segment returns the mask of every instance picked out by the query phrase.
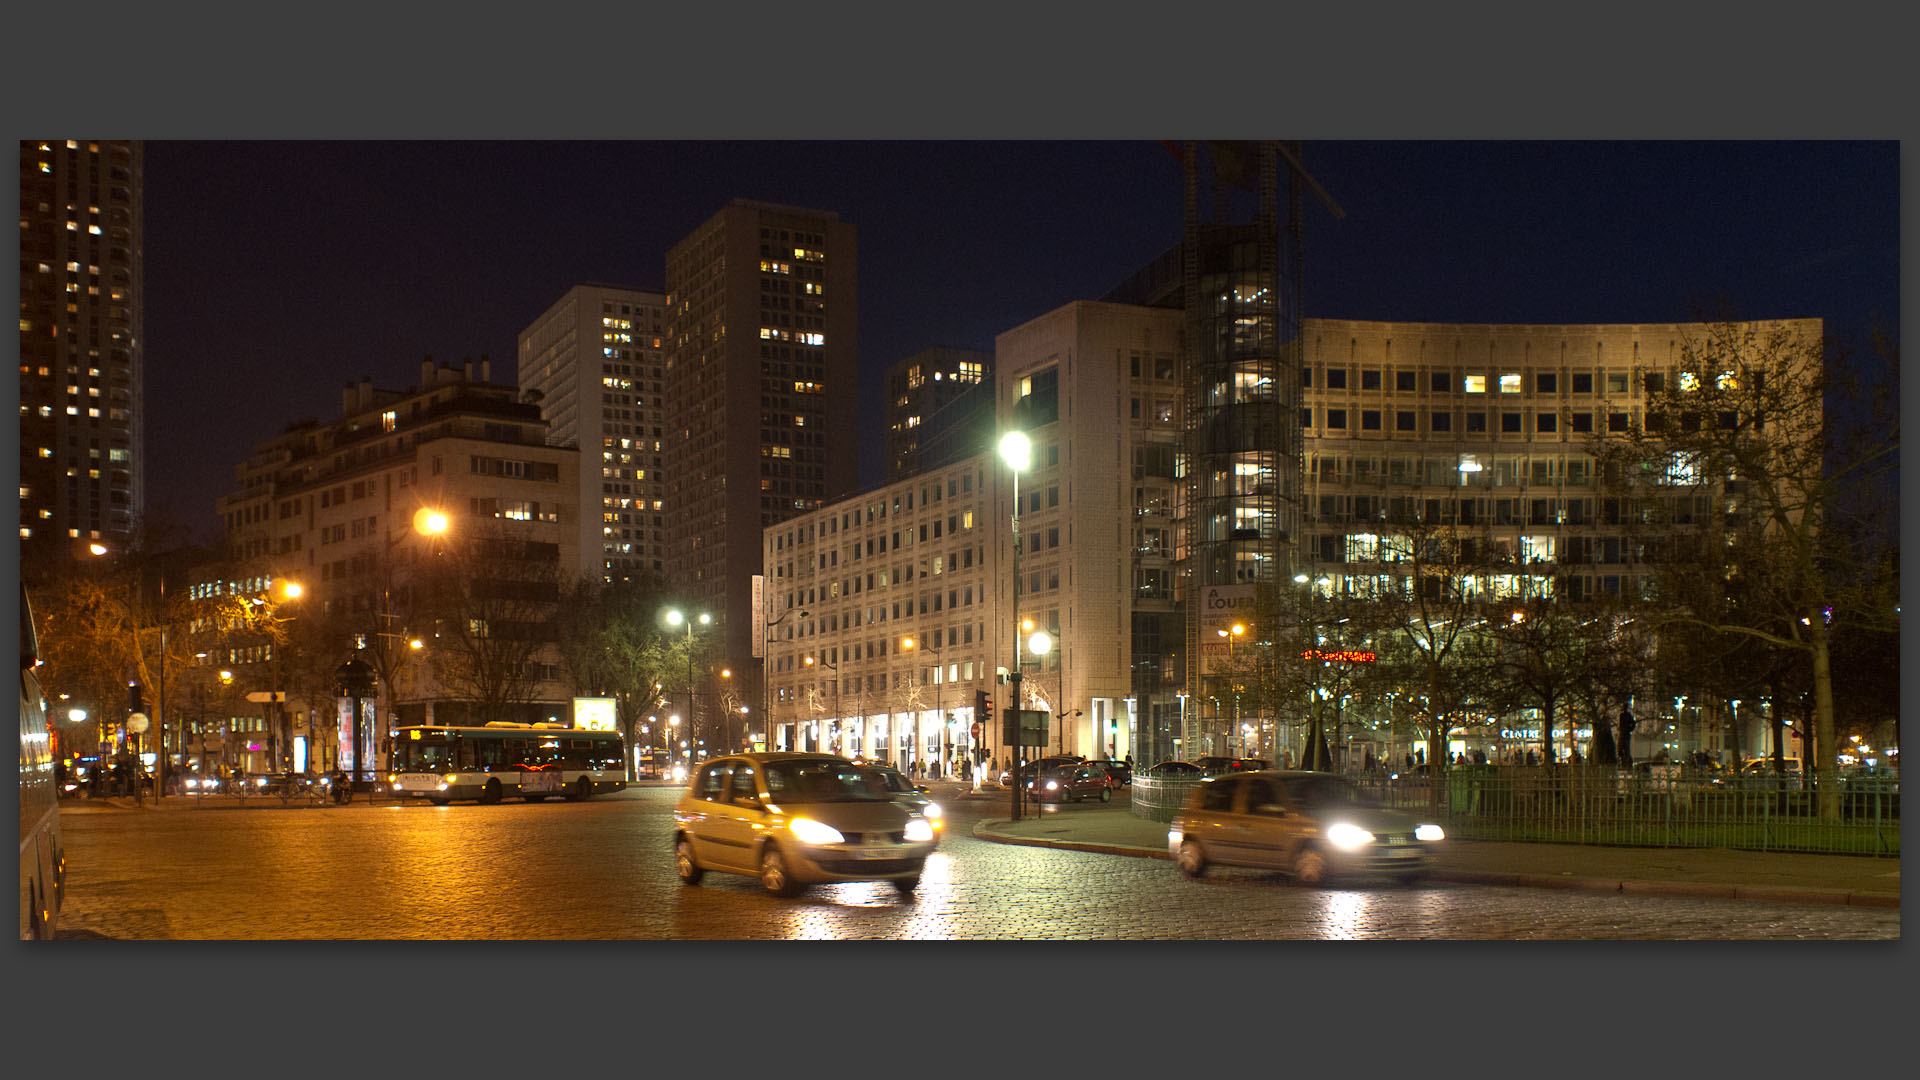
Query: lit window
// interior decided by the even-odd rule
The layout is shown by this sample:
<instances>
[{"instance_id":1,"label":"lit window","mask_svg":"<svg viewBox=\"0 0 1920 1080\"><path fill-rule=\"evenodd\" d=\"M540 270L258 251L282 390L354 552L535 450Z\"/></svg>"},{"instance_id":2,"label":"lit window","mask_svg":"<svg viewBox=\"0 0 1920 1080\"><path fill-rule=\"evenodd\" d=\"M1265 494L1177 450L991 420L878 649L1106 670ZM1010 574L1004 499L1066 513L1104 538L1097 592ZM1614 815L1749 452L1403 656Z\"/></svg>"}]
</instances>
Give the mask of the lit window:
<instances>
[{"instance_id":1,"label":"lit window","mask_svg":"<svg viewBox=\"0 0 1920 1080\"><path fill-rule=\"evenodd\" d=\"M1465 393L1486 393L1486 377L1482 375L1466 375L1463 380Z\"/></svg>"},{"instance_id":2,"label":"lit window","mask_svg":"<svg viewBox=\"0 0 1920 1080\"><path fill-rule=\"evenodd\" d=\"M1499 375L1500 393L1518 393L1521 389L1521 376L1517 373Z\"/></svg>"}]
</instances>

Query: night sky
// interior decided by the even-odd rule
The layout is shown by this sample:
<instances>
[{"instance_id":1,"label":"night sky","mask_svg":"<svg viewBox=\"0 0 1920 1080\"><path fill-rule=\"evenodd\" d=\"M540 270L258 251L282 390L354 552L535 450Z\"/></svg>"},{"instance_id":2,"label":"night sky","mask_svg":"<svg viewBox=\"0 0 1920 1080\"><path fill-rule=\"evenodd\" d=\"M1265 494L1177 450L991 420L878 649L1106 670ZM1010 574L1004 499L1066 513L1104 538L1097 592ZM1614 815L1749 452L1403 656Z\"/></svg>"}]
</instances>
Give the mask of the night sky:
<instances>
[{"instance_id":1,"label":"night sky","mask_svg":"<svg viewBox=\"0 0 1920 1080\"><path fill-rule=\"evenodd\" d=\"M495 382L514 381L516 335L572 285L591 281L661 290L667 249L736 196L833 211L858 226L863 485L879 482L880 375L889 364L933 344L991 349L995 335L1072 300L1097 298L1181 237L1179 166L1160 142L618 142L147 142L145 197L145 337L149 510L189 526L200 541L218 538L213 500L232 486L234 464L293 420L337 418L341 386L366 376L388 390L415 386L424 355L446 364L490 355ZM1341 221L1308 197L1305 314L1314 317L1449 322L1557 323L1673 321L1726 311L1744 318L1820 316L1847 345L1863 351L1872 326L1898 337L1898 143L1888 142L1320 142L1305 145L1307 166L1347 214Z\"/></svg>"}]
</instances>

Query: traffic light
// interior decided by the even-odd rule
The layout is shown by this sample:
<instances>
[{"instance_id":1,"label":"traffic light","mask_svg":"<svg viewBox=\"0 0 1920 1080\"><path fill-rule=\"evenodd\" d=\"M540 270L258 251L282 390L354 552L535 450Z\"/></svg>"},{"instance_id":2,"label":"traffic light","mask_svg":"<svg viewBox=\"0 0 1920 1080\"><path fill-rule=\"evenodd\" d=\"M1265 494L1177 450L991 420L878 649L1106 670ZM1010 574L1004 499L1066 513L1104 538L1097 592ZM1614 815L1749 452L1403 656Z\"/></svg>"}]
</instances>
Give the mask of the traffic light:
<instances>
[{"instance_id":1,"label":"traffic light","mask_svg":"<svg viewBox=\"0 0 1920 1080\"><path fill-rule=\"evenodd\" d=\"M974 695L974 715L976 722L984 724L988 722L992 715L992 699L985 691L976 691Z\"/></svg>"},{"instance_id":2,"label":"traffic light","mask_svg":"<svg viewBox=\"0 0 1920 1080\"><path fill-rule=\"evenodd\" d=\"M139 681L135 680L128 683L128 709L130 713L141 713L145 712L141 685Z\"/></svg>"}]
</instances>

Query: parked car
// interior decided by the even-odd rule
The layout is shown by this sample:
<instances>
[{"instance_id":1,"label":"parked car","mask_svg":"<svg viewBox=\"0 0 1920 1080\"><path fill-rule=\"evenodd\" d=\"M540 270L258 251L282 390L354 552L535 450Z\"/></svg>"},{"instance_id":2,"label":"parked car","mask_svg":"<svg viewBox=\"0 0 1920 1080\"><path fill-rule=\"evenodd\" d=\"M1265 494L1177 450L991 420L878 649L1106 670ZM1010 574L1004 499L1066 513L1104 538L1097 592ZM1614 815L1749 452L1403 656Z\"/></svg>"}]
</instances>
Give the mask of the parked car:
<instances>
[{"instance_id":1,"label":"parked car","mask_svg":"<svg viewBox=\"0 0 1920 1080\"><path fill-rule=\"evenodd\" d=\"M929 786L915 784L897 769L889 765L877 764L867 764L865 768L874 781L885 789L891 798L926 817L932 825L937 835L944 827L943 808L929 796Z\"/></svg>"},{"instance_id":2,"label":"parked car","mask_svg":"<svg viewBox=\"0 0 1920 1080\"><path fill-rule=\"evenodd\" d=\"M1132 767L1125 762L1108 759L1102 759L1089 763L1106 768L1110 777L1111 787L1124 787L1132 781Z\"/></svg>"},{"instance_id":3,"label":"parked car","mask_svg":"<svg viewBox=\"0 0 1920 1080\"><path fill-rule=\"evenodd\" d=\"M1410 884L1431 868L1436 844L1445 837L1441 826L1381 808L1345 778L1323 773L1295 771L1251 771L1215 776L1198 785L1173 820L1168 836L1169 849L1182 873L1197 879L1213 864L1273 869L1288 873L1297 883L1315 885L1334 877L1386 875Z\"/></svg>"},{"instance_id":4,"label":"parked car","mask_svg":"<svg viewBox=\"0 0 1920 1080\"><path fill-rule=\"evenodd\" d=\"M918 887L926 860L936 847L932 822L895 799L872 780L869 769L840 756L811 753L771 752L727 756L700 763L674 810L675 871L684 884L698 885L708 870L757 877L768 893L791 897L812 883L887 880L904 896Z\"/></svg>"},{"instance_id":5,"label":"parked car","mask_svg":"<svg viewBox=\"0 0 1920 1080\"><path fill-rule=\"evenodd\" d=\"M1194 760L1204 775L1213 776L1229 773L1270 769L1272 762L1266 759L1217 756L1204 756Z\"/></svg>"},{"instance_id":6,"label":"parked car","mask_svg":"<svg viewBox=\"0 0 1920 1080\"><path fill-rule=\"evenodd\" d=\"M1050 769L1070 764L1077 764L1086 760L1083 756L1075 754L1060 754L1043 757L1033 762L1020 766L1020 774L1023 779L1029 779ZM1014 777L1011 770L1003 770L999 781L1004 785L1014 784Z\"/></svg>"},{"instance_id":7,"label":"parked car","mask_svg":"<svg viewBox=\"0 0 1920 1080\"><path fill-rule=\"evenodd\" d=\"M1177 760L1167 760L1156 764L1148 769L1145 775L1155 779L1197 779L1205 775L1199 765L1190 762Z\"/></svg>"},{"instance_id":8,"label":"parked car","mask_svg":"<svg viewBox=\"0 0 1920 1080\"><path fill-rule=\"evenodd\" d=\"M1040 773L1029 784L1027 790L1029 797L1037 802L1075 802L1090 798L1104 802L1111 801L1112 792L1106 771L1098 766L1081 763L1054 768Z\"/></svg>"},{"instance_id":9,"label":"parked car","mask_svg":"<svg viewBox=\"0 0 1920 1080\"><path fill-rule=\"evenodd\" d=\"M1849 817L1897 818L1900 812L1899 777L1897 770L1881 767L1864 767L1843 771L1840 779L1843 813Z\"/></svg>"}]
</instances>

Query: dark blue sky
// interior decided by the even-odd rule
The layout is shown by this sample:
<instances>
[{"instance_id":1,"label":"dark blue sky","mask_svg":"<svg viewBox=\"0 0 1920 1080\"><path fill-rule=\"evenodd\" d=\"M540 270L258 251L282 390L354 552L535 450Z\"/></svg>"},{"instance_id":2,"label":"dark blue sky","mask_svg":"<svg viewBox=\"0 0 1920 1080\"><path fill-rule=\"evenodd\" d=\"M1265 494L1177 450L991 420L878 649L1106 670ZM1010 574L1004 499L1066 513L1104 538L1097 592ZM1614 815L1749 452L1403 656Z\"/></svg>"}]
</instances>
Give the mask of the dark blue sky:
<instances>
[{"instance_id":1,"label":"dark blue sky","mask_svg":"<svg viewBox=\"0 0 1920 1080\"><path fill-rule=\"evenodd\" d=\"M991 348L995 335L1070 300L1096 297L1180 238L1178 165L1159 142L521 142L148 142L145 198L146 345L150 506L166 505L203 540L217 535L211 503L231 485L233 464L293 419L337 417L341 385L364 376L395 390L416 384L423 355L447 362L490 354L496 382L513 379L516 334L574 283L594 281L662 288L666 249L734 197L830 209L859 227L863 436L878 440L880 371L930 344ZM1895 142L1309 142L1307 165L1347 213L1343 221L1308 202L1305 312L1319 317L1450 322L1655 322L1723 310L1745 317L1817 316L1857 349L1875 323L1898 336L1898 150Z\"/></svg>"}]
</instances>

